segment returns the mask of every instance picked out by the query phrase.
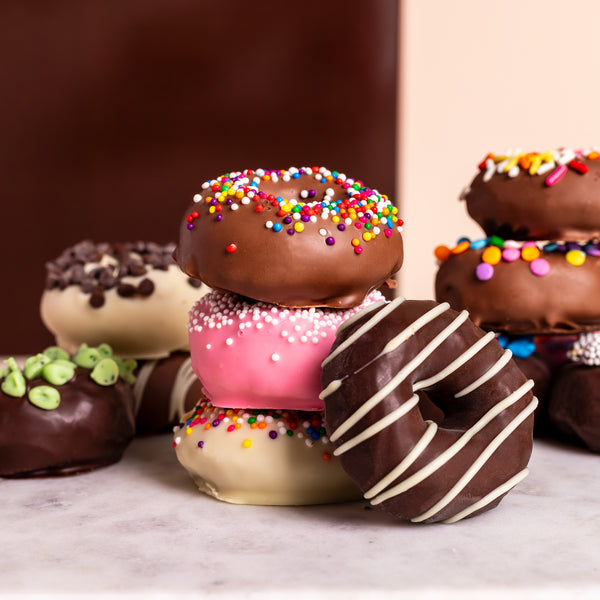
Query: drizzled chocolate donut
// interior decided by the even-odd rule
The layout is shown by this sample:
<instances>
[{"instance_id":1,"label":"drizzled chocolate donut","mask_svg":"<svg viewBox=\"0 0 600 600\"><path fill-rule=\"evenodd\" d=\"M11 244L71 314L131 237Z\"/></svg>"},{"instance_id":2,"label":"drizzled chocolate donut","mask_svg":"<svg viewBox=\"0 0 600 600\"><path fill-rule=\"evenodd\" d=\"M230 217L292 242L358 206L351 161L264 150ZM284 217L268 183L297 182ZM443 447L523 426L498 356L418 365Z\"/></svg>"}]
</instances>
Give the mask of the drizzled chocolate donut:
<instances>
[{"instance_id":1,"label":"drizzled chocolate donut","mask_svg":"<svg viewBox=\"0 0 600 600\"><path fill-rule=\"evenodd\" d=\"M180 422L184 414L192 409L202 396L202 384L192 369L192 364L190 354L186 352L175 352L165 358L141 361L135 373L136 379L133 389L135 402L134 407L136 422L136 433L143 434L167 431Z\"/></svg>"},{"instance_id":2,"label":"drizzled chocolate donut","mask_svg":"<svg viewBox=\"0 0 600 600\"><path fill-rule=\"evenodd\" d=\"M39 354L27 358L22 367L10 357L0 369L0 476L8 478L69 475L85 472L117 462L133 438L135 429L133 410L132 375L136 363L115 357L109 347L104 344L96 348L82 347L73 357L60 348L50 348Z\"/></svg>"},{"instance_id":3,"label":"drizzled chocolate donut","mask_svg":"<svg viewBox=\"0 0 600 600\"><path fill-rule=\"evenodd\" d=\"M537 401L530 391L533 385L512 362L510 351L502 349L491 332L486 334L469 320L466 311L458 313L444 303L398 299L392 302L365 309L341 325L331 352L323 364L322 382L327 428L345 469L364 492L365 497L397 517L417 522L456 521L494 507L509 490L526 476L532 445L533 414ZM439 422L425 420L420 410L420 397L423 393L444 413Z\"/></svg>"},{"instance_id":4,"label":"drizzled chocolate donut","mask_svg":"<svg viewBox=\"0 0 600 600\"><path fill-rule=\"evenodd\" d=\"M386 196L343 174L320 167L283 170L248 170L227 174L204 183L202 193L196 195L181 223L179 242L174 255L182 270L218 291L231 292L256 300L284 306L347 308L357 306L373 290L391 281L393 274L400 269L402 262L401 220L397 216L397 210Z\"/></svg>"}]
</instances>

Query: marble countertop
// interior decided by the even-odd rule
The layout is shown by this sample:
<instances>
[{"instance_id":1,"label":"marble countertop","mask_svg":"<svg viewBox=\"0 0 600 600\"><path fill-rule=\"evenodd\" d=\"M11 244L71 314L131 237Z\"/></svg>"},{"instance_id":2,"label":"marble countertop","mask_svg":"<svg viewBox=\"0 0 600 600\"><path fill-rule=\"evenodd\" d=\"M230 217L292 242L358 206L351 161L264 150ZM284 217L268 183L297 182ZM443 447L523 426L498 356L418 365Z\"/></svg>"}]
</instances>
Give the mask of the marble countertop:
<instances>
[{"instance_id":1,"label":"marble countertop","mask_svg":"<svg viewBox=\"0 0 600 600\"><path fill-rule=\"evenodd\" d=\"M414 525L397 522L363 503L307 507L269 507L229 505L200 494L174 457L170 434L134 440L120 463L88 474L65 478L0 481L0 597L23 598L203 598L426 598L528 598L600 598L600 457L584 451L538 440L530 465L531 473L494 511L451 525Z\"/></svg>"}]
</instances>

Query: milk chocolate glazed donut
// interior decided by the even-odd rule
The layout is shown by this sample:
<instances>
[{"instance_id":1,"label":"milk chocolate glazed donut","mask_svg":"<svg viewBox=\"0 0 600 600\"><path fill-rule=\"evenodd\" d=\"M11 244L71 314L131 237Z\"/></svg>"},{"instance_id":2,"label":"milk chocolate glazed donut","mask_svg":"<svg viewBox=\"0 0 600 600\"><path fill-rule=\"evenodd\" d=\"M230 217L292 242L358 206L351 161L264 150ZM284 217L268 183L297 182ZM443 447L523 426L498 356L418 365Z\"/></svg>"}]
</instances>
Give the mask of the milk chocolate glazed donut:
<instances>
[{"instance_id":1,"label":"milk chocolate glazed donut","mask_svg":"<svg viewBox=\"0 0 600 600\"><path fill-rule=\"evenodd\" d=\"M285 170L247 170L224 175L203 184L202 193L195 196L181 223L179 241L174 256L183 271L214 289L282 306L348 308L358 306L370 292L384 285L393 286L391 279L402 265L403 251L401 231L403 221L397 217L397 210L386 196L341 173L321 167L292 168Z\"/></svg>"},{"instance_id":2,"label":"milk chocolate glazed donut","mask_svg":"<svg viewBox=\"0 0 600 600\"><path fill-rule=\"evenodd\" d=\"M491 332L486 334L471 322L466 311L459 313L449 308L447 303L398 299L366 309L342 325L330 354L324 362L322 379L327 428L345 469L363 491L365 497L397 517L415 522L453 522L495 507L504 495L528 474L527 465L532 447L533 413L538 401L531 392L533 382L526 379L511 360L511 353L502 349ZM418 392L426 394L445 414L441 422L426 421L420 412Z\"/></svg>"}]
</instances>

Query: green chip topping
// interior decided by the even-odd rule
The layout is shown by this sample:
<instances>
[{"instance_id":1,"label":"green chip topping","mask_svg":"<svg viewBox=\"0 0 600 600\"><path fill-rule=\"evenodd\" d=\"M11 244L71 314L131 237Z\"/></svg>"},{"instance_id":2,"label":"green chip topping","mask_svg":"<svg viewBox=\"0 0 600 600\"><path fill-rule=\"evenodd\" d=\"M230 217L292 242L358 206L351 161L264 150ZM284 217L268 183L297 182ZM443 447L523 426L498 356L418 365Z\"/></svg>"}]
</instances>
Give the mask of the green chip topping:
<instances>
[{"instance_id":1,"label":"green chip topping","mask_svg":"<svg viewBox=\"0 0 600 600\"><path fill-rule=\"evenodd\" d=\"M42 385L31 388L28 394L28 399L30 403L44 410L54 410L60 405L60 393L54 387Z\"/></svg>"},{"instance_id":2,"label":"green chip topping","mask_svg":"<svg viewBox=\"0 0 600 600\"><path fill-rule=\"evenodd\" d=\"M95 366L90 375L91 379L99 385L106 386L113 385L117 380L119 376L119 369L116 362L110 358L104 358Z\"/></svg>"}]
</instances>

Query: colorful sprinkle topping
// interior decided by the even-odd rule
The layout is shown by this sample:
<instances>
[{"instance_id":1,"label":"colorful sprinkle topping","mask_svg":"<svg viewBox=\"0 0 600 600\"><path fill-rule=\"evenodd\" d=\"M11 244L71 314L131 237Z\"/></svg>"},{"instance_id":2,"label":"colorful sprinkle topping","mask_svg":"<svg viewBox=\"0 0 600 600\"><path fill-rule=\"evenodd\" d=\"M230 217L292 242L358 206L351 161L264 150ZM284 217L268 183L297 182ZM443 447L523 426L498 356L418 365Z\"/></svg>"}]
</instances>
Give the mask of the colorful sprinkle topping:
<instances>
[{"instance_id":1,"label":"colorful sprinkle topping","mask_svg":"<svg viewBox=\"0 0 600 600\"><path fill-rule=\"evenodd\" d=\"M187 420L174 428L176 434L190 435L196 426L207 432L216 427L223 427L228 434L240 433L240 447L249 450L252 446L252 440L246 437L249 431L263 431L266 436L273 441L289 438L295 438L303 440L307 445L312 447L315 443L328 444L329 440L325 429L322 412L313 412L289 410L260 410L230 409L215 407L207 398L202 398L190 414ZM206 448L207 441L203 440L197 444L199 450ZM321 457L325 460L331 460L331 454L326 450ZM180 435L175 437L174 447L181 443Z\"/></svg>"},{"instance_id":2,"label":"colorful sprinkle topping","mask_svg":"<svg viewBox=\"0 0 600 600\"><path fill-rule=\"evenodd\" d=\"M536 242L532 241L518 242L511 240L503 240L494 235L488 238L471 241L465 238L459 239L455 247L439 246L434 250L434 255L439 261L444 262L453 255L460 254L469 250L480 250L484 248L481 257L482 262L477 266L475 274L480 281L486 281L492 278L494 274L494 267L501 262L513 262L520 260L527 262L532 273L537 276L546 276L550 271L550 262L542 255L550 253L562 254L567 262L573 266L580 266L584 264L588 256L600 257L600 242L592 240L588 242Z\"/></svg>"},{"instance_id":3,"label":"colorful sprinkle topping","mask_svg":"<svg viewBox=\"0 0 600 600\"><path fill-rule=\"evenodd\" d=\"M515 357L522 358L528 358L535 352L536 348L533 336L517 336L513 337L505 334L501 334L497 336L497 340L502 348L510 350Z\"/></svg>"},{"instance_id":4,"label":"colorful sprinkle topping","mask_svg":"<svg viewBox=\"0 0 600 600\"><path fill-rule=\"evenodd\" d=\"M266 222L265 227L274 233L285 232L290 236L303 233L310 224L317 224L322 230L320 223L329 222L335 225L338 231L343 231L348 227L354 227L361 234L352 239L353 252L358 255L363 252L362 242L367 243L382 234L386 237L393 235L394 230L402 231L403 221L398 216L398 210L385 195L367 187L360 181L348 178L345 174L315 166L298 168L292 167L287 170L245 170L241 172L231 172L204 183L202 194L194 194L194 204L203 203L209 215L213 215L218 223L230 212L239 210L240 206L252 206L254 211L260 213L269 205L275 209L275 219ZM299 193L299 198L286 198L267 193L260 189L262 183L282 181L289 182L301 179L298 183L307 184ZM193 230L195 221L201 215L198 209L186 216L188 230ZM327 246L334 246L337 238L326 230L323 239ZM313 182L329 185L323 192L312 188Z\"/></svg>"},{"instance_id":5,"label":"colorful sprinkle topping","mask_svg":"<svg viewBox=\"0 0 600 600\"><path fill-rule=\"evenodd\" d=\"M490 152L478 166L480 170L484 172L483 180L487 182L496 174L506 173L511 178L518 176L523 171L531 175L545 176L545 185L552 186L558 183L570 169L579 174L586 174L589 169L584 160L598 160L600 156L596 148L575 150L566 148L539 153L533 152L526 153L519 151L496 155Z\"/></svg>"},{"instance_id":6,"label":"colorful sprinkle topping","mask_svg":"<svg viewBox=\"0 0 600 600\"><path fill-rule=\"evenodd\" d=\"M600 366L600 333L599 331L580 333L578 340L574 342L572 349L568 353L568 357L574 362L579 362L589 366Z\"/></svg>"}]
</instances>

